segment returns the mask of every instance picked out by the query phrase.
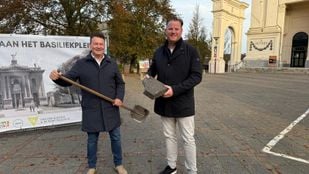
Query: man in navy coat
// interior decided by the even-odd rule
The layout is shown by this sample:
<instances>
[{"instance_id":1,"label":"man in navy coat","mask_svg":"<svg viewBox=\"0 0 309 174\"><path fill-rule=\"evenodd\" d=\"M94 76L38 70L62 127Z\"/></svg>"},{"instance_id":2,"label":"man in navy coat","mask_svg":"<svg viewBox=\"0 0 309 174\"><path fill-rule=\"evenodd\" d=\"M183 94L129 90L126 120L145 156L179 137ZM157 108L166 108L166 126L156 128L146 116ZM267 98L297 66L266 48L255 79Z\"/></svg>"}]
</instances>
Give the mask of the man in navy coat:
<instances>
[{"instance_id":1,"label":"man in navy coat","mask_svg":"<svg viewBox=\"0 0 309 174\"><path fill-rule=\"evenodd\" d=\"M101 132L109 132L115 168L119 174L128 174L122 163L122 152L120 130L120 125L121 125L119 108L122 104L123 98L124 98L125 84L120 73L116 62L108 56L104 54L105 45L104 44L105 39L103 33L93 33L90 38L90 47L91 51L87 56L76 61L70 70L62 74L56 70L53 70L50 74L50 78L59 85L64 86L68 86L72 85L58 78L62 75L74 81L78 80L80 84L92 89L110 98L114 99L114 103L103 100L96 96L86 91L82 90L82 100L81 104L82 110L82 131L87 132L88 136L87 144L87 148L88 168L89 166L88 174L92 174L96 173L97 151L97 146L99 134Z\"/></svg>"},{"instance_id":2,"label":"man in navy coat","mask_svg":"<svg viewBox=\"0 0 309 174\"><path fill-rule=\"evenodd\" d=\"M176 17L168 20L165 32L166 40L164 44L155 51L152 62L147 74L150 76L155 77L168 88L167 92L161 97L157 98L155 101L154 112L161 116L161 117L166 144L167 156L167 165L163 171L159 174L175 174L177 171L176 167L177 159L177 138L176 129L178 125L181 137L184 143L185 161L185 166L189 174L197 174L196 155L196 147L194 135L194 117L195 113L194 94L194 87L201 82L202 76L202 68L197 50L182 39L182 27L183 23L182 19Z\"/></svg>"}]
</instances>

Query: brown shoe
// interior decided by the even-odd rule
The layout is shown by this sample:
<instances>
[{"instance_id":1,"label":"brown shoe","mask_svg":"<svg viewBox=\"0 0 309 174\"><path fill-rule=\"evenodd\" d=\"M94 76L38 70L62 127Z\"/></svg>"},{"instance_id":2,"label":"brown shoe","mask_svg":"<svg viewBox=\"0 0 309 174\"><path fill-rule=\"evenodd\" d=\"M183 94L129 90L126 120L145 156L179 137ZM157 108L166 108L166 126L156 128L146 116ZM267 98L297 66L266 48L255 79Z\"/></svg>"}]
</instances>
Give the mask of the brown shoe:
<instances>
[{"instance_id":1,"label":"brown shoe","mask_svg":"<svg viewBox=\"0 0 309 174\"><path fill-rule=\"evenodd\" d=\"M96 169L94 168L90 168L87 173L88 174L96 174Z\"/></svg>"},{"instance_id":2,"label":"brown shoe","mask_svg":"<svg viewBox=\"0 0 309 174\"><path fill-rule=\"evenodd\" d=\"M116 166L115 169L118 174L128 174L128 173L124 167L122 166L124 165L118 165L120 166Z\"/></svg>"}]
</instances>

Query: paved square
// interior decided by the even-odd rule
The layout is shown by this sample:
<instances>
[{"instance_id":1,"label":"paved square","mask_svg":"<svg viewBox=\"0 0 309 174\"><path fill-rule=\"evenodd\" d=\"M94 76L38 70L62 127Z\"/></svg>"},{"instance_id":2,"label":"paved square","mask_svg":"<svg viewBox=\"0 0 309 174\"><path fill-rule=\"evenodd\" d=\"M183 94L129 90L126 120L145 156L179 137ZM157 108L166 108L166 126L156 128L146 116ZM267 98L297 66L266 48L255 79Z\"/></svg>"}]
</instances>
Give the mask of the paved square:
<instances>
[{"instance_id":1,"label":"paved square","mask_svg":"<svg viewBox=\"0 0 309 174\"><path fill-rule=\"evenodd\" d=\"M275 137L306 111L309 107L309 74L267 73L228 73L218 75L204 74L203 81L195 90L196 104L196 135L198 166L199 173L220 173L250 174L261 173L282 173L305 174L309 169L309 164L262 152L263 148ZM0 174L14 173L15 174L38 173L50 174L54 173L83 174L87 172L86 149L86 134L80 131L80 124L63 127L13 133L0 133ZM163 135L161 131L160 117L153 113L153 100L143 95L143 86L138 76L129 75L125 77L126 83L126 92L125 103L130 106L137 104L149 109L151 113L145 122L140 124L131 119L128 111L121 110L123 121L121 129L124 155L124 164L130 174L156 174L165 167L165 151ZM295 125L276 145L272 147L271 151L288 155L297 158L309 160L309 118L306 117ZM107 134L101 134L99 143L98 166L98 173L110 174L114 173L109 140ZM185 173L183 149L180 142L179 151L178 173Z\"/></svg>"}]
</instances>

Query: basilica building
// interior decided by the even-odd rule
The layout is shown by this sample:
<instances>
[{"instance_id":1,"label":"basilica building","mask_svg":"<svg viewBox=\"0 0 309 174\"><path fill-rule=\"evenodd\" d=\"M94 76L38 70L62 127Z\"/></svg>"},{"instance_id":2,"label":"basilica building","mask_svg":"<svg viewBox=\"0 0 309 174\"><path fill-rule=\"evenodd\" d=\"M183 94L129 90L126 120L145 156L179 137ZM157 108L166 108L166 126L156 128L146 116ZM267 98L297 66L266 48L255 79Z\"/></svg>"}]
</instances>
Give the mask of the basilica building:
<instances>
[{"instance_id":1,"label":"basilica building","mask_svg":"<svg viewBox=\"0 0 309 174\"><path fill-rule=\"evenodd\" d=\"M247 38L247 50L244 59L241 55L242 35L243 22L245 18L244 11L250 5L239 0L213 0L213 32L211 60L209 62L209 73L220 73L237 71L243 69L247 70L252 68L255 69L282 69L302 72L309 69L308 46L309 24L308 20L309 16L309 0L251 0L251 14L249 31L245 31ZM230 40L230 56L229 60L224 59L227 40ZM225 36L229 30L230 39Z\"/></svg>"},{"instance_id":2,"label":"basilica building","mask_svg":"<svg viewBox=\"0 0 309 174\"><path fill-rule=\"evenodd\" d=\"M247 33L247 54L245 60L246 67L280 67L309 68L308 49L309 21L308 23L309 13L309 0L252 0L251 13L251 22L249 30Z\"/></svg>"},{"instance_id":3,"label":"basilica building","mask_svg":"<svg viewBox=\"0 0 309 174\"><path fill-rule=\"evenodd\" d=\"M42 75L44 71L36 65L33 67L24 66L18 65L17 61L13 55L10 66L0 66L0 109L12 109L12 108L16 109L28 107L32 105L38 107L43 104L47 104L45 91L43 83L43 79Z\"/></svg>"}]
</instances>

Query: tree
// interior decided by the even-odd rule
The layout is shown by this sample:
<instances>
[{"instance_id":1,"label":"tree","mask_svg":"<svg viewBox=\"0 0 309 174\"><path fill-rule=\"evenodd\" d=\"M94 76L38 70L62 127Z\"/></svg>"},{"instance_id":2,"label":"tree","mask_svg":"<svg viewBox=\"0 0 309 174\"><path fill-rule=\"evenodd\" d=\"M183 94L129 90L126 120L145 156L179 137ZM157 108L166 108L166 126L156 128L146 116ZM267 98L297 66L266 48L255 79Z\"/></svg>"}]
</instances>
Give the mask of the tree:
<instances>
[{"instance_id":1,"label":"tree","mask_svg":"<svg viewBox=\"0 0 309 174\"><path fill-rule=\"evenodd\" d=\"M105 14L106 14L105 1L95 0L39 0L41 1L33 0L2 0L0 4L0 32L3 33L32 34L61 35L87 35L91 32L100 30L99 29L97 24L103 21Z\"/></svg>"},{"instance_id":2,"label":"tree","mask_svg":"<svg viewBox=\"0 0 309 174\"><path fill-rule=\"evenodd\" d=\"M170 5L170 0L124 0L120 1L108 0L103 1L99 0L26 0L2 0L0 3L0 33L30 34L63 35L88 36L92 31L103 31L102 24L107 24L108 28L110 41L109 46L109 51L113 57L115 57L122 63L136 64L138 60L150 58L154 50L162 41L164 37L164 29L167 18L174 16L174 11Z\"/></svg>"},{"instance_id":3,"label":"tree","mask_svg":"<svg viewBox=\"0 0 309 174\"><path fill-rule=\"evenodd\" d=\"M123 63L128 63L132 65L136 64L138 60L149 59L152 55L154 50L162 41L164 37L164 29L167 18L174 16L173 11L169 3L169 0L125 0L123 1L110 1L109 5L109 11L108 13L110 18L108 24L110 31L110 51L112 55L116 57Z\"/></svg>"},{"instance_id":4,"label":"tree","mask_svg":"<svg viewBox=\"0 0 309 174\"><path fill-rule=\"evenodd\" d=\"M81 102L80 95L81 92L79 88L73 85L68 87L64 87L57 85L55 85L55 87L58 95L59 94L65 94L70 95L71 99L71 104L75 104L75 96L76 96L80 104ZM83 54L77 55L75 56L62 63L58 69L61 73L65 73L70 70L75 63L77 61L88 54L89 54L89 50L87 50L82 53Z\"/></svg>"},{"instance_id":5,"label":"tree","mask_svg":"<svg viewBox=\"0 0 309 174\"><path fill-rule=\"evenodd\" d=\"M199 5L197 5L193 13L193 17L191 22L189 26L189 31L187 35L186 36L189 43L196 48L201 57L201 63L206 64L210 60L206 60L206 56L208 58L210 58L211 53L211 49L209 43L211 43L212 42L207 39L206 29L202 24L203 19L200 17L199 10Z\"/></svg>"}]
</instances>

